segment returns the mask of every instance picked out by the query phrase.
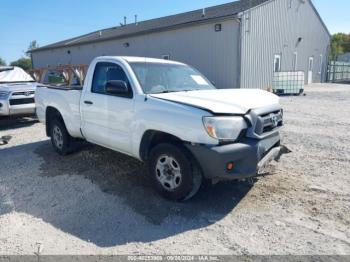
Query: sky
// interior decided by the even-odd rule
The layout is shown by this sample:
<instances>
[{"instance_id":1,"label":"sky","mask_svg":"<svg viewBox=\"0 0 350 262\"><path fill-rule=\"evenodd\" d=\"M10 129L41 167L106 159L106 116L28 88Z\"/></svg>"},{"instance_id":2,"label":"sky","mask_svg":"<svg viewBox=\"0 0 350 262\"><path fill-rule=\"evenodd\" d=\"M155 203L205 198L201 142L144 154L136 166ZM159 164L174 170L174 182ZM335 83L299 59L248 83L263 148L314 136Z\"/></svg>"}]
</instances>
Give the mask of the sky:
<instances>
[{"instance_id":1,"label":"sky","mask_svg":"<svg viewBox=\"0 0 350 262\"><path fill-rule=\"evenodd\" d=\"M124 1L118 0L52 0L48 1L42 0L0 0L0 57L9 63L23 56L31 41L35 40L42 46L59 41L101 29L115 26L122 22L124 16L128 16L128 22L133 22L136 13L139 21L170 15L202 8L230 2L230 0L131 0ZM350 0L313 0L313 2L331 33L343 32L350 33Z\"/></svg>"}]
</instances>

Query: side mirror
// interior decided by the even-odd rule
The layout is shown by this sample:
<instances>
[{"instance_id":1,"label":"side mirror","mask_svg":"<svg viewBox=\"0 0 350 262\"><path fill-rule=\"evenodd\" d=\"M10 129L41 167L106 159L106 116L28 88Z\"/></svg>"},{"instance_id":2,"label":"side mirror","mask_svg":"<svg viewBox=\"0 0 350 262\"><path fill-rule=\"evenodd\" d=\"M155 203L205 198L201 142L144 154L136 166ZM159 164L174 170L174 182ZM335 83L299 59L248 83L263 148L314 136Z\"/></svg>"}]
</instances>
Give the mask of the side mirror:
<instances>
[{"instance_id":1,"label":"side mirror","mask_svg":"<svg viewBox=\"0 0 350 262\"><path fill-rule=\"evenodd\" d=\"M120 96L129 96L129 89L127 84L125 81L117 80L110 80L109 82L108 80L105 86L105 92L108 94Z\"/></svg>"}]
</instances>

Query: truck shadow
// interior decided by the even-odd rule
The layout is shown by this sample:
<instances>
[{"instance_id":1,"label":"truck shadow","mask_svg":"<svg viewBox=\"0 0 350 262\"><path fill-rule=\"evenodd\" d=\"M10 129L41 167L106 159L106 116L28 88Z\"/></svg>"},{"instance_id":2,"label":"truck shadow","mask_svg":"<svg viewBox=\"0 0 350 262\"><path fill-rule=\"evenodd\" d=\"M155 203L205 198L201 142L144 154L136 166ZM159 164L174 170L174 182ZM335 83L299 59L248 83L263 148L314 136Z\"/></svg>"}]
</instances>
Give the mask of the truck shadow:
<instances>
[{"instance_id":1,"label":"truck shadow","mask_svg":"<svg viewBox=\"0 0 350 262\"><path fill-rule=\"evenodd\" d=\"M12 129L16 129L26 127L28 127L39 122L38 121L34 116L27 116L25 117L0 117L0 131L3 131Z\"/></svg>"},{"instance_id":2,"label":"truck shadow","mask_svg":"<svg viewBox=\"0 0 350 262\"><path fill-rule=\"evenodd\" d=\"M224 218L233 211L238 204L252 188L248 183L236 182L221 183L215 186L207 185L190 201L183 203L176 203L165 200L153 191L151 183L147 177L145 167L137 161L131 158L97 146L86 145L77 153L64 157L59 156L53 151L49 141L2 150L23 151L31 151L40 159L39 174L31 174L40 180L44 179L57 181L61 176L64 180L68 176L82 183L87 180L91 182L89 188L95 186L105 194L98 193L99 198L106 194L111 201L106 202L100 201L96 203L86 194L85 189L78 189L73 194L74 200L68 199L75 205L69 207L64 203L48 203L50 199L56 199L63 193L53 189L49 182L42 182L45 188L39 192L31 192L32 201L24 197L25 202L21 203L23 197L17 196L19 203L14 202L17 211L27 213L40 218L63 231L101 247L109 247L134 242L142 242L146 243L170 237L184 232L206 227ZM73 183L65 185L72 188L67 191L75 190L78 186ZM47 196L34 197L33 195L48 194ZM23 192L28 192L32 189L26 188Z\"/></svg>"}]
</instances>

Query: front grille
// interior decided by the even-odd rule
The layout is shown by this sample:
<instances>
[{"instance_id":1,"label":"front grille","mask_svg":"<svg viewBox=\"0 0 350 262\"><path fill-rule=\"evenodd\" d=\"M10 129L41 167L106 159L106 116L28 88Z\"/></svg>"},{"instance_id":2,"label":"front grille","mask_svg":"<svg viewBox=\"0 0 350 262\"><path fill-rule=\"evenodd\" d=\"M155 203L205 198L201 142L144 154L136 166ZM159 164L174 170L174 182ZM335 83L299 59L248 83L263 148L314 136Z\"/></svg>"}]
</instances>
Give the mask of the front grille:
<instances>
[{"instance_id":1,"label":"front grille","mask_svg":"<svg viewBox=\"0 0 350 262\"><path fill-rule=\"evenodd\" d=\"M255 129L255 133L260 136L273 131L279 128L279 127L283 126L283 115L282 110L281 110L258 116L256 125Z\"/></svg>"},{"instance_id":2,"label":"front grille","mask_svg":"<svg viewBox=\"0 0 350 262\"><path fill-rule=\"evenodd\" d=\"M12 93L12 96L30 96L35 94L35 91L24 91L22 92L16 92Z\"/></svg>"},{"instance_id":3,"label":"front grille","mask_svg":"<svg viewBox=\"0 0 350 262\"><path fill-rule=\"evenodd\" d=\"M10 101L10 105L15 105L30 104L35 103L35 102L34 98L25 98L23 99L11 99Z\"/></svg>"}]
</instances>

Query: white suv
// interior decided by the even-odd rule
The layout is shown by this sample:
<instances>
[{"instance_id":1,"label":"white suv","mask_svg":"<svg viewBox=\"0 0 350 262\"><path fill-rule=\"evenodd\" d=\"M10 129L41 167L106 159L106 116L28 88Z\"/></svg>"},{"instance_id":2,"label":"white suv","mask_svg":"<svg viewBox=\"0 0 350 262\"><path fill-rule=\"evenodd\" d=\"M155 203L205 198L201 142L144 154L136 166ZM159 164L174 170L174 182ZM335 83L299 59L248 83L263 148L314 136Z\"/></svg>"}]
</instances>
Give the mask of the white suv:
<instances>
[{"instance_id":1,"label":"white suv","mask_svg":"<svg viewBox=\"0 0 350 262\"><path fill-rule=\"evenodd\" d=\"M35 114L35 92L37 84L30 75L20 68L16 67L0 67L0 116L20 115Z\"/></svg>"}]
</instances>

